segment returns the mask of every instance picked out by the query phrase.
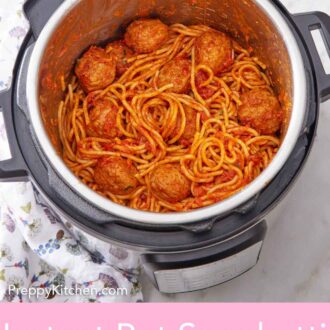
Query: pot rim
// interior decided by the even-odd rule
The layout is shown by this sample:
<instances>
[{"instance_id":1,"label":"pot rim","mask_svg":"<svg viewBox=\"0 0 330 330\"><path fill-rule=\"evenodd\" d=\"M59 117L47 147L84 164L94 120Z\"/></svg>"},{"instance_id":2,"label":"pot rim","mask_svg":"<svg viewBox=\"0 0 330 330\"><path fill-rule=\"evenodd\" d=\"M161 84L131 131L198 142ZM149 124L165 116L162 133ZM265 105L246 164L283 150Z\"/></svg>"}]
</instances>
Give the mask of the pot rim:
<instances>
[{"instance_id":1,"label":"pot rim","mask_svg":"<svg viewBox=\"0 0 330 330\"><path fill-rule=\"evenodd\" d=\"M275 157L265 170L255 179L240 191L227 199L206 207L186 212L176 212L165 214L138 210L117 204L95 192L77 178L70 170L58 154L52 144L45 129L41 116L39 106L39 70L45 49L53 32L67 14L80 0L67 0L57 9L48 21L37 39L28 68L27 81L27 99L31 123L35 134L40 145L51 165L65 182L78 194L97 207L116 216L130 220L135 223L160 224L182 224L191 223L216 216L222 215L234 210L260 192L273 179L283 166L291 153L301 132L306 106L306 80L303 62L299 47L292 31L278 9L268 0L254 0L259 7L264 11L281 35L289 53L293 79L293 103L290 121L284 140Z\"/></svg>"}]
</instances>

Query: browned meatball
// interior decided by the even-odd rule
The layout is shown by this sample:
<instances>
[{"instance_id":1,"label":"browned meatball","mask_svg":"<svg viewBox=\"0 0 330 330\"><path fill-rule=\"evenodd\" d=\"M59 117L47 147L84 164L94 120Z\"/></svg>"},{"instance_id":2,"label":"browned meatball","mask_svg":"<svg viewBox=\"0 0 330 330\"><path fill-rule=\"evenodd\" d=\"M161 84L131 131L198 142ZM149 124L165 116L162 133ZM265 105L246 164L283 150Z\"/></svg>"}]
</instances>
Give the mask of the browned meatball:
<instances>
[{"instance_id":1,"label":"browned meatball","mask_svg":"<svg viewBox=\"0 0 330 330\"><path fill-rule=\"evenodd\" d=\"M130 67L130 62L129 64L127 60L134 55L133 51L125 45L124 41L116 41L109 43L106 47L106 52L112 55L116 58L116 70L117 76L120 76L125 73L128 68Z\"/></svg>"},{"instance_id":2,"label":"browned meatball","mask_svg":"<svg viewBox=\"0 0 330 330\"><path fill-rule=\"evenodd\" d=\"M241 96L241 100L242 104L238 107L238 118L241 124L249 126L257 130L261 134L273 134L277 132L280 128L283 117L283 113L279 102L277 98L270 92L267 90L256 89L248 91Z\"/></svg>"},{"instance_id":3,"label":"browned meatball","mask_svg":"<svg viewBox=\"0 0 330 330\"><path fill-rule=\"evenodd\" d=\"M191 191L191 183L184 175L181 171L180 165L176 164L165 164L157 167L151 174L150 180L151 190L154 195L162 200L172 203L178 202L186 198L190 195Z\"/></svg>"},{"instance_id":4,"label":"browned meatball","mask_svg":"<svg viewBox=\"0 0 330 330\"><path fill-rule=\"evenodd\" d=\"M102 157L98 162L94 170L94 178L99 187L103 191L107 191L111 193L121 195L125 195L131 193L138 185L138 181L135 176L139 173L138 172L134 165L129 161L120 157Z\"/></svg>"},{"instance_id":5,"label":"browned meatball","mask_svg":"<svg viewBox=\"0 0 330 330\"><path fill-rule=\"evenodd\" d=\"M163 66L163 67L160 71L158 79L158 86L161 87L168 84L173 84L173 87L167 90L168 92L179 93L185 93L189 90L190 84L190 78L191 64L190 60L182 58L175 58Z\"/></svg>"},{"instance_id":6,"label":"browned meatball","mask_svg":"<svg viewBox=\"0 0 330 330\"><path fill-rule=\"evenodd\" d=\"M109 100L105 99L98 99L92 102L92 107L89 113L90 122L87 126L87 134L92 137L108 138L109 139L117 137L121 135L121 133L116 124L116 119L118 110Z\"/></svg>"},{"instance_id":7,"label":"browned meatball","mask_svg":"<svg viewBox=\"0 0 330 330\"><path fill-rule=\"evenodd\" d=\"M187 106L185 106L184 111L185 109L186 122L185 129L180 139L180 143L184 145L185 146L189 146L193 141L196 131L196 120L197 114L196 110L193 109ZM178 131L180 128L181 124L181 120L177 121L177 126L176 130Z\"/></svg>"},{"instance_id":8,"label":"browned meatball","mask_svg":"<svg viewBox=\"0 0 330 330\"><path fill-rule=\"evenodd\" d=\"M95 46L91 46L88 51L84 53L82 57L78 61L75 70L75 72L84 91L88 93L97 90L105 88L113 82L115 78L116 70L116 61L113 55L107 54L105 50Z\"/></svg>"},{"instance_id":9,"label":"browned meatball","mask_svg":"<svg viewBox=\"0 0 330 330\"><path fill-rule=\"evenodd\" d=\"M128 47L132 48L135 52L140 53L149 53L154 51L160 48L168 39L169 33L168 26L163 23L157 19L140 19L131 23L128 27L125 34L125 41Z\"/></svg>"},{"instance_id":10,"label":"browned meatball","mask_svg":"<svg viewBox=\"0 0 330 330\"><path fill-rule=\"evenodd\" d=\"M213 70L214 74L218 74L226 69L233 63L234 57L232 41L226 34L213 30L204 33L196 39L195 45L196 53L196 63L199 64L205 65Z\"/></svg>"}]
</instances>

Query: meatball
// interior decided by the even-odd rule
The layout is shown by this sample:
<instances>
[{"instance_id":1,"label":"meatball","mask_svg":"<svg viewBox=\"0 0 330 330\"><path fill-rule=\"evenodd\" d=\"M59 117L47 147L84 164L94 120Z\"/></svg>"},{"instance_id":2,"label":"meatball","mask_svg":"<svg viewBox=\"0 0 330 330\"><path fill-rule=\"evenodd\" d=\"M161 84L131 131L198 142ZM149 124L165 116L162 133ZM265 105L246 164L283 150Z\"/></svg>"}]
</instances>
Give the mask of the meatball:
<instances>
[{"instance_id":1,"label":"meatball","mask_svg":"<svg viewBox=\"0 0 330 330\"><path fill-rule=\"evenodd\" d=\"M116 60L116 70L117 76L120 76L125 73L128 68L130 67L130 63L127 62L128 59L134 55L133 51L129 48L127 47L123 41L116 41L109 43L106 47L106 52L109 54L114 56Z\"/></svg>"},{"instance_id":2,"label":"meatball","mask_svg":"<svg viewBox=\"0 0 330 330\"><path fill-rule=\"evenodd\" d=\"M196 63L199 64L205 65L212 69L215 75L216 74L220 73L226 69L232 64L234 60L234 56L232 40L222 32L212 30L204 33L196 39L195 45L196 53Z\"/></svg>"},{"instance_id":3,"label":"meatball","mask_svg":"<svg viewBox=\"0 0 330 330\"><path fill-rule=\"evenodd\" d=\"M130 193L135 190L138 185L138 181L135 176L139 173L138 172L134 165L129 161L120 157L102 157L98 162L94 170L94 178L99 187L103 191L107 191L114 194L121 195L125 195Z\"/></svg>"},{"instance_id":4,"label":"meatball","mask_svg":"<svg viewBox=\"0 0 330 330\"><path fill-rule=\"evenodd\" d=\"M180 138L180 143L186 146L189 146L193 141L196 131L196 122L197 112L193 109L187 106L185 106L184 111L185 109L186 123L185 128L183 133ZM177 123L177 131L179 130L181 125L180 119Z\"/></svg>"},{"instance_id":5,"label":"meatball","mask_svg":"<svg viewBox=\"0 0 330 330\"><path fill-rule=\"evenodd\" d=\"M258 89L254 89L245 93L241 96L241 100L242 104L238 107L238 118L241 124L249 126L255 129L261 134L273 134L277 132L280 128L283 117L283 112L281 108L280 104L278 100L272 93L267 90Z\"/></svg>"},{"instance_id":6,"label":"meatball","mask_svg":"<svg viewBox=\"0 0 330 330\"><path fill-rule=\"evenodd\" d=\"M179 202L189 196L191 192L191 183L184 175L181 171L179 164L166 164L158 166L151 174L150 179L150 184L151 190L154 195L160 199L168 202L173 203Z\"/></svg>"},{"instance_id":7,"label":"meatball","mask_svg":"<svg viewBox=\"0 0 330 330\"><path fill-rule=\"evenodd\" d=\"M117 137L121 135L121 133L116 124L116 119L118 110L109 100L105 99L98 99L92 102L91 108L92 107L89 113L90 122L87 126L87 134L92 137L108 138L109 139Z\"/></svg>"},{"instance_id":8,"label":"meatball","mask_svg":"<svg viewBox=\"0 0 330 330\"><path fill-rule=\"evenodd\" d=\"M175 58L163 66L163 67L160 71L158 79L158 86L161 87L168 84L173 84L173 87L167 90L168 92L179 93L184 93L188 92L190 85L190 78L191 64L190 60L182 58Z\"/></svg>"},{"instance_id":9,"label":"meatball","mask_svg":"<svg viewBox=\"0 0 330 330\"><path fill-rule=\"evenodd\" d=\"M115 78L116 70L116 61L114 56L110 54L107 54L105 50L95 46L91 46L88 51L84 53L82 57L79 59L75 68L75 72L84 91L88 93L97 90L105 88L113 82Z\"/></svg>"},{"instance_id":10,"label":"meatball","mask_svg":"<svg viewBox=\"0 0 330 330\"><path fill-rule=\"evenodd\" d=\"M149 53L154 51L158 49L168 40L169 34L169 30L167 25L163 24L160 20L156 19L140 19L131 23L128 27L125 34L125 41L128 47L129 47L138 53Z\"/></svg>"}]
</instances>

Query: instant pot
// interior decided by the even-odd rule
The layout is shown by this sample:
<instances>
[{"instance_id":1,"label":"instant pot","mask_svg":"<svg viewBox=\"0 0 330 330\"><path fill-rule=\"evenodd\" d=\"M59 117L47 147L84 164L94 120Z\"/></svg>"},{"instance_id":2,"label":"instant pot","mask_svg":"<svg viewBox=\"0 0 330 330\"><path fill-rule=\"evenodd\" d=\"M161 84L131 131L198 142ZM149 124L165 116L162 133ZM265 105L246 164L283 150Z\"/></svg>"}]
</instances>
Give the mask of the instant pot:
<instances>
[{"instance_id":1,"label":"instant pot","mask_svg":"<svg viewBox=\"0 0 330 330\"><path fill-rule=\"evenodd\" d=\"M247 271L257 263L267 229L265 216L281 199L292 185L303 167L312 146L317 124L319 104L330 96L330 77L325 72L311 34L311 30L320 29L326 46L330 51L330 16L320 12L292 15L277 1L263 0L182 0L151 0L30 0L25 5L25 12L30 24L30 30L21 48L17 60L11 89L0 95L0 108L4 117L12 158L0 162L0 177L2 181L30 180L55 211L89 234L109 242L139 251L144 269L159 291L167 293L185 292L206 288L229 280ZM121 35L128 24L136 17L160 17L165 23L206 24L228 33L242 44L252 46L259 58L267 64L270 74L287 114L284 125L285 132L281 148L272 163L257 179L240 192L224 201L192 212L160 214L138 211L119 206L93 192L79 181L64 165L60 156L60 145L56 129L57 106L62 96L59 76L71 71L75 60L91 44L100 43Z\"/></svg>"}]
</instances>

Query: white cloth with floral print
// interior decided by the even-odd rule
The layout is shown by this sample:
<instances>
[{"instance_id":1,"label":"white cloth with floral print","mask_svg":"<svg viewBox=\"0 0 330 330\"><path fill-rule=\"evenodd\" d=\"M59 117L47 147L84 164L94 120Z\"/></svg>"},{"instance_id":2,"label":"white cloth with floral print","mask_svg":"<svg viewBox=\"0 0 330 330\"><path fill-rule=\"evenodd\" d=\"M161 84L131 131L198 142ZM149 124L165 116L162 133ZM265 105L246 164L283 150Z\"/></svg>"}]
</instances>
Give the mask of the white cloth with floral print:
<instances>
[{"instance_id":1,"label":"white cloth with floral print","mask_svg":"<svg viewBox=\"0 0 330 330\"><path fill-rule=\"evenodd\" d=\"M138 256L133 252L108 244L80 231L53 212L29 182L18 183L0 183L0 301L29 302L42 301L69 302L80 301L84 302L95 301L99 302L140 301L142 297L140 286L138 282L139 266ZM23 0L0 0L0 92L10 87L12 76L12 70L18 50L28 29L28 24L25 19L22 10ZM0 111L0 160L10 158L3 120ZM35 288L43 289L40 296L33 295ZM24 294L24 289L28 289L31 295ZM19 290L9 290L15 287Z\"/></svg>"}]
</instances>

